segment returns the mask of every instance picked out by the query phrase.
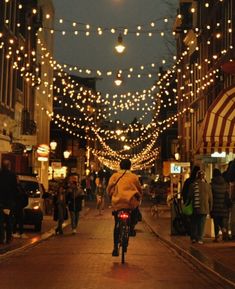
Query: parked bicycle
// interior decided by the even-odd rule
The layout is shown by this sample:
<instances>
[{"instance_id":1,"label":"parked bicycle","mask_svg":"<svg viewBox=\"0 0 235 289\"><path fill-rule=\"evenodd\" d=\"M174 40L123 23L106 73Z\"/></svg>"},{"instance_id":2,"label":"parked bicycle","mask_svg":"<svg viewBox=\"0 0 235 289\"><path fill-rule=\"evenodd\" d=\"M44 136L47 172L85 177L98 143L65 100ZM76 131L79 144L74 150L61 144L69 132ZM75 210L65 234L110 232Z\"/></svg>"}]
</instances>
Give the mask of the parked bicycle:
<instances>
[{"instance_id":1,"label":"parked bicycle","mask_svg":"<svg viewBox=\"0 0 235 289\"><path fill-rule=\"evenodd\" d=\"M118 221L119 233L118 243L118 247L119 253L121 249L121 261L123 265L125 262L125 254L127 253L127 249L129 241L130 225L130 220L131 210L127 209L124 209L117 212Z\"/></svg>"}]
</instances>

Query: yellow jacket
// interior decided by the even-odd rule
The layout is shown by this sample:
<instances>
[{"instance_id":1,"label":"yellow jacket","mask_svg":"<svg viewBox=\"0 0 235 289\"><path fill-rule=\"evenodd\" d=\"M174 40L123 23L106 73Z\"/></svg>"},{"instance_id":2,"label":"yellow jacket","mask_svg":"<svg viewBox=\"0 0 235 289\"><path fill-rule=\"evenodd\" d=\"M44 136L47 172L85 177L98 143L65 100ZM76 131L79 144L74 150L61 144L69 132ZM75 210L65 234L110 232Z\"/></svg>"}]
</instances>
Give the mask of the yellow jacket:
<instances>
[{"instance_id":1,"label":"yellow jacket","mask_svg":"<svg viewBox=\"0 0 235 289\"><path fill-rule=\"evenodd\" d=\"M112 197L112 205L115 211L116 210L117 210L125 208L130 208L130 203L129 205L130 200L136 193L140 195L141 196L142 195L141 184L140 185L139 179L137 175L128 170L125 173L125 170L120 170L112 175L109 180L106 190L110 197ZM116 186L115 184L119 178L118 184L117 182Z\"/></svg>"}]
</instances>

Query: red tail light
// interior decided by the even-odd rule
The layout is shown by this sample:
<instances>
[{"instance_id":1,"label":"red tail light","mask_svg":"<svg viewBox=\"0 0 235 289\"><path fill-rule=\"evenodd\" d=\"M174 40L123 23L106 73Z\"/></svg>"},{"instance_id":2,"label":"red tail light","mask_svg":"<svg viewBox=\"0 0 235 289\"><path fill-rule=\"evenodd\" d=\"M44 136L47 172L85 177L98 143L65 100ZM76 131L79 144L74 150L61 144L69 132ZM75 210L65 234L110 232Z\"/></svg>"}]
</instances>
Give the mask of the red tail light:
<instances>
[{"instance_id":1,"label":"red tail light","mask_svg":"<svg viewBox=\"0 0 235 289\"><path fill-rule=\"evenodd\" d=\"M128 219L129 218L129 214L124 212L122 212L119 214L119 218L124 219Z\"/></svg>"}]
</instances>

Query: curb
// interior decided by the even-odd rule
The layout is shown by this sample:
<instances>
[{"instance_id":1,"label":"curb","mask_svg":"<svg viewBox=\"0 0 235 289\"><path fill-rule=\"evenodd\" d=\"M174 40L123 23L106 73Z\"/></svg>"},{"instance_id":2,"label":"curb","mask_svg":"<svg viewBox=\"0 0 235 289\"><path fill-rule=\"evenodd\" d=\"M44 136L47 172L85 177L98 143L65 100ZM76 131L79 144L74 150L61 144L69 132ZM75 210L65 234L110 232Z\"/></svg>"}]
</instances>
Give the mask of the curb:
<instances>
[{"instance_id":1,"label":"curb","mask_svg":"<svg viewBox=\"0 0 235 289\"><path fill-rule=\"evenodd\" d=\"M0 255L0 262L11 256L19 254L24 251L35 246L53 236L54 234L55 236L55 230L56 226L47 231L40 236L38 237L29 238L30 242L19 247L8 251ZM84 208L84 212L85 211L82 215L81 218L85 216L89 213L90 209L91 208ZM63 228L65 228L70 225L70 222L66 221L63 225Z\"/></svg>"},{"instance_id":2,"label":"curb","mask_svg":"<svg viewBox=\"0 0 235 289\"><path fill-rule=\"evenodd\" d=\"M165 239L162 235L155 231L151 225L149 225L147 221L143 218L144 223L162 242L168 246L166 247L172 248L181 256L196 267L200 272L206 273L208 278L212 278L224 289L230 289L235 288L235 283L226 278L212 269L208 266L203 263L195 257L193 256L188 252L174 243L170 241Z\"/></svg>"}]
</instances>

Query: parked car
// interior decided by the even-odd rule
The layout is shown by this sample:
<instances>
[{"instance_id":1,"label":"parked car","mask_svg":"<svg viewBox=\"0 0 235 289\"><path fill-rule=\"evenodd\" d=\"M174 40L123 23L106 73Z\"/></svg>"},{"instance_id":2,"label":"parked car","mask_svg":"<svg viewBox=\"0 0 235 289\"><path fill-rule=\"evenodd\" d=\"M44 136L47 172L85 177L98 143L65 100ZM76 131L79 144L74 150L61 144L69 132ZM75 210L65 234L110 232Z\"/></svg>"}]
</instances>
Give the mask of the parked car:
<instances>
[{"instance_id":1,"label":"parked car","mask_svg":"<svg viewBox=\"0 0 235 289\"><path fill-rule=\"evenodd\" d=\"M28 204L24 209L24 224L27 225L33 225L35 229L35 231L41 231L42 224L43 218L43 189L36 176L21 175L17 175L20 183L22 187L26 192L28 196Z\"/></svg>"}]
</instances>

